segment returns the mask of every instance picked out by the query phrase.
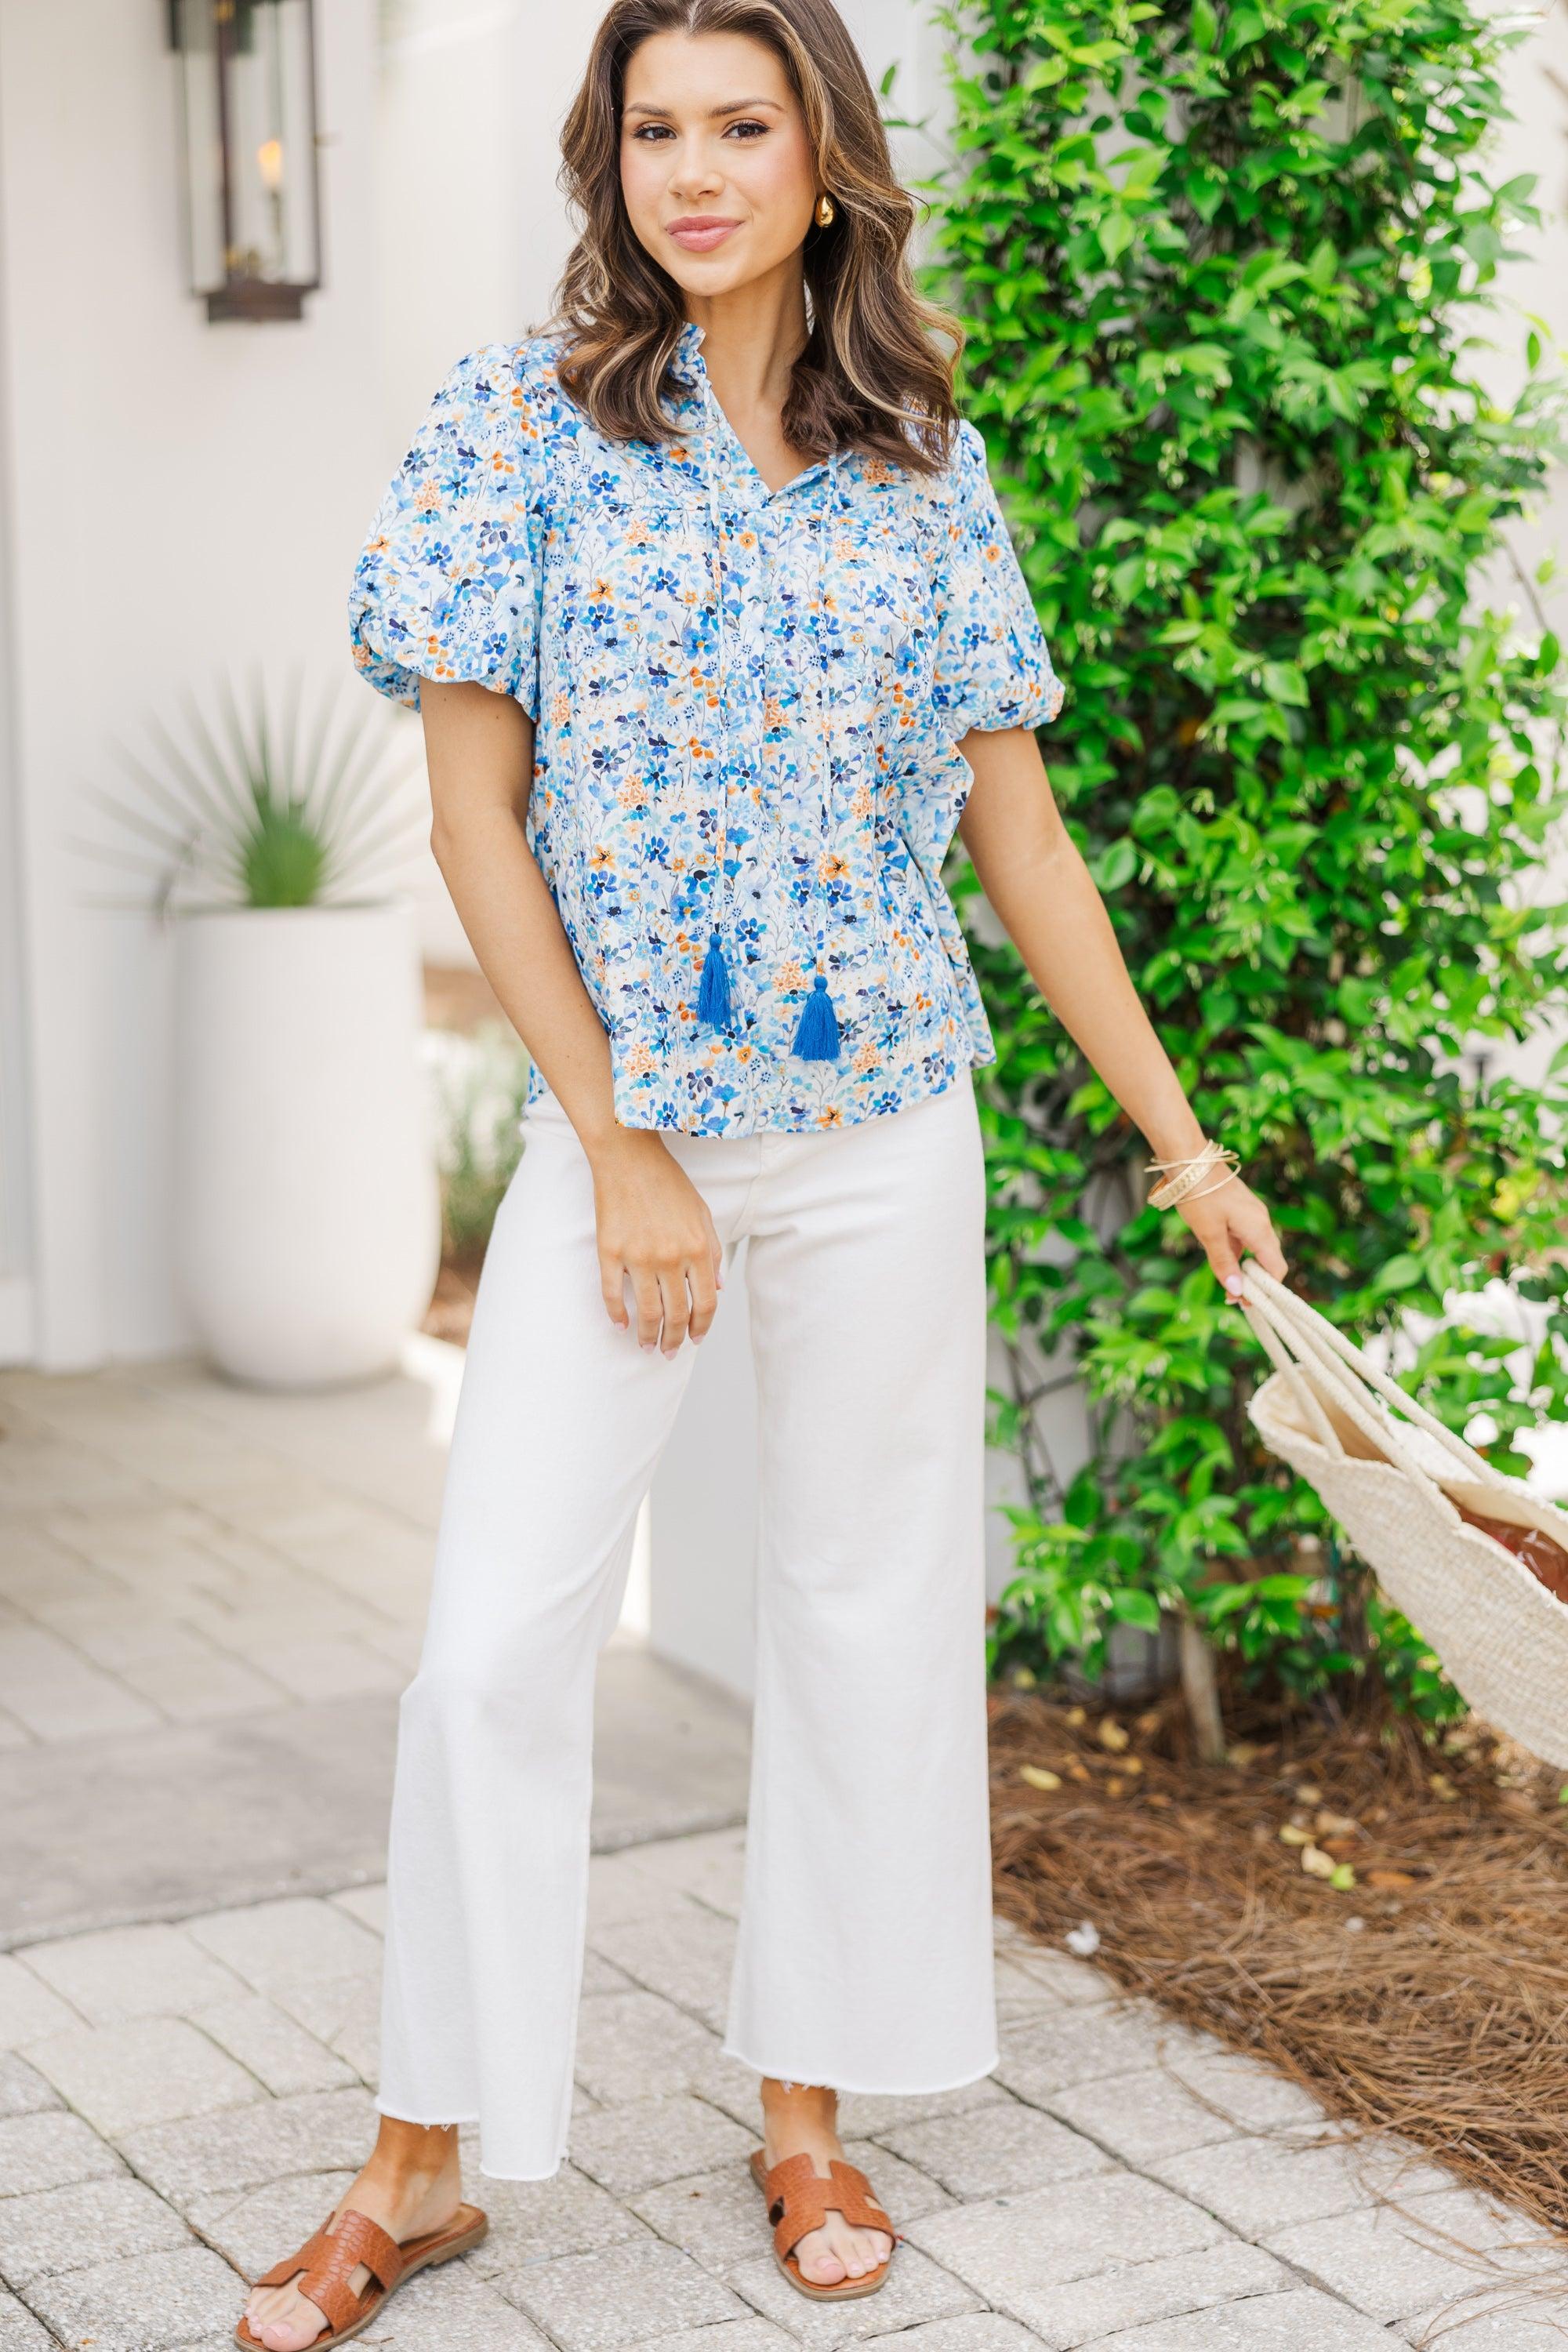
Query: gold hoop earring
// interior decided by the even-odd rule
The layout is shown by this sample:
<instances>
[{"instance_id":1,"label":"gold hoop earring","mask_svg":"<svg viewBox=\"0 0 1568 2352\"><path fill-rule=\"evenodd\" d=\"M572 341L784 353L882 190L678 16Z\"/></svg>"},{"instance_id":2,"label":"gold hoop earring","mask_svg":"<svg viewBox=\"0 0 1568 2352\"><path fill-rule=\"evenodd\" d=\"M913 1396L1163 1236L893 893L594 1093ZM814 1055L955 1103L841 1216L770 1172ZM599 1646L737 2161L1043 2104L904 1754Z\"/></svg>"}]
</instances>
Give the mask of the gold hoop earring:
<instances>
[{"instance_id":1,"label":"gold hoop earring","mask_svg":"<svg viewBox=\"0 0 1568 2352\"><path fill-rule=\"evenodd\" d=\"M815 218L817 225L826 227L836 218L836 207L830 195L825 192L820 197L815 208Z\"/></svg>"}]
</instances>

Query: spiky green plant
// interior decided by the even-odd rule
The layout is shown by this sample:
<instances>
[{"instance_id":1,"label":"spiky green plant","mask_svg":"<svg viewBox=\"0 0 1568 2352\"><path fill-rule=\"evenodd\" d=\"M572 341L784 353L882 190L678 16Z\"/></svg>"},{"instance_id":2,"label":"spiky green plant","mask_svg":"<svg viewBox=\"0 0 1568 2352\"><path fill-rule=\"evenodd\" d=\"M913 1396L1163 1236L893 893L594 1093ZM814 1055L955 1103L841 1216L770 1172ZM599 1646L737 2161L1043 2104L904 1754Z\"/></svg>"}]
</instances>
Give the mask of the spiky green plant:
<instances>
[{"instance_id":1,"label":"spiky green plant","mask_svg":"<svg viewBox=\"0 0 1568 2352\"><path fill-rule=\"evenodd\" d=\"M185 697L178 728L151 719L143 750L121 752L133 788L93 794L119 829L116 841L81 844L89 854L140 874L159 910L194 904L237 904L259 908L300 908L373 895L413 848L424 802L413 787L414 761L379 715L363 710L361 696L345 717L342 688L329 689L310 704L297 679L274 698L257 679L243 705L226 678L217 686L210 716L194 694Z\"/></svg>"}]
</instances>

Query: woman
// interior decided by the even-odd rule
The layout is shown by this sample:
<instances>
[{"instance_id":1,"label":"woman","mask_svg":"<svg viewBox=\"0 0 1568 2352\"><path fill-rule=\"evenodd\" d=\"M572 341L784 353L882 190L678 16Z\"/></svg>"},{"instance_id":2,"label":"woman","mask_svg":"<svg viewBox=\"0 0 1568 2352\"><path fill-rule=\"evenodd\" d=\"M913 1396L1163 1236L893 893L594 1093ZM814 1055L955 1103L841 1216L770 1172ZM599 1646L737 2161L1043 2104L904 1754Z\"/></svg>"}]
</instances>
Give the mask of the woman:
<instances>
[{"instance_id":1,"label":"woman","mask_svg":"<svg viewBox=\"0 0 1568 2352\"><path fill-rule=\"evenodd\" d=\"M969 1071L992 1047L940 866L957 824L992 905L1051 1006L1142 1132L1216 1273L1234 1294L1242 1248L1284 1272L1267 1212L1203 1135L1131 985L1101 903L1055 811L1034 735L1062 698L984 470L905 262L913 206L894 180L872 90L831 0L616 0L602 26L563 143L584 230L567 269L558 332L467 358L446 382L383 506L355 580L356 657L371 683L422 710L440 866L481 964L533 1057L525 1155L499 1216L476 1306L421 1670L404 1698L393 1823L378 2143L330 2227L253 2294L240 2340L280 2351L358 2332L407 2263L444 2258L484 2229L459 2197L456 2124L477 2117L487 2173L543 2179L565 2152L584 1912L594 1661L616 1617L636 1511L719 1298L726 1254L744 1235L759 1389L763 1502L754 1756L744 1900L725 2049L761 2075L762 2180L784 2273L805 2294L868 2294L889 2274L893 2227L836 2137L835 2090L925 2094L981 2077L994 2063L983 1669L983 1160Z\"/></svg>"}]
</instances>

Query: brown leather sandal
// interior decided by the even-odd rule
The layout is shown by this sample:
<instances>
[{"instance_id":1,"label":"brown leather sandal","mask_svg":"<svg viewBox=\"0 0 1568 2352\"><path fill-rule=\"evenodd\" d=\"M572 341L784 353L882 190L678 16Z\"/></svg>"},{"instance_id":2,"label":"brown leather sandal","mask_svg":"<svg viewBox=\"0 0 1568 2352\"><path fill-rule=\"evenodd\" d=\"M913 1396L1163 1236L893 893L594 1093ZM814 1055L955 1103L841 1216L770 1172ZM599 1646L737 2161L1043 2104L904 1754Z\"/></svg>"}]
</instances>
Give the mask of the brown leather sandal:
<instances>
[{"instance_id":1,"label":"brown leather sandal","mask_svg":"<svg viewBox=\"0 0 1568 2352\"><path fill-rule=\"evenodd\" d=\"M886 2280L892 2258L891 2252L878 2268L861 2277L829 2285L810 2282L802 2273L793 2250L806 2234L822 2226L829 2211L837 2211L853 2227L880 2230L897 2241L899 2233L873 2194L868 2178L860 2169L839 2159L830 2159L830 2178L818 2174L808 2153L800 2152L766 2170L763 2151L758 2148L751 2158L751 2171L768 2201L768 2219L774 2224L773 2249L777 2266L801 2294L814 2300L856 2300L879 2291Z\"/></svg>"},{"instance_id":2,"label":"brown leather sandal","mask_svg":"<svg viewBox=\"0 0 1568 2352\"><path fill-rule=\"evenodd\" d=\"M268 2288L297 2282L300 2292L321 2311L328 2323L310 2347L337 2346L358 2335L371 2324L403 2279L422 2267L448 2260L479 2244L488 2232L488 2217L479 2209L461 2204L445 2229L398 2243L368 2217L352 2210L327 2222L292 2256L284 2258L255 2284ZM268 2350L243 2315L235 2331L236 2342L257 2352ZM357 2294L347 2284L354 2268L363 2263L372 2273L371 2282Z\"/></svg>"}]
</instances>

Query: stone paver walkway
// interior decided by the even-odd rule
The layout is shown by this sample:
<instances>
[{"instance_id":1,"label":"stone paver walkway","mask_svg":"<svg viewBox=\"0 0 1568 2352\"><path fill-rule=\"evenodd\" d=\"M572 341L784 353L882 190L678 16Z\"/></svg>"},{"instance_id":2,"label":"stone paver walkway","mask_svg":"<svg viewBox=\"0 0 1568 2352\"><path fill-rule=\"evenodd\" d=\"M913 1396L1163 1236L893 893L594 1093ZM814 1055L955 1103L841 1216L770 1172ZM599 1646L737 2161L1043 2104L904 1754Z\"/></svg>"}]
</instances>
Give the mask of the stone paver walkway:
<instances>
[{"instance_id":1,"label":"stone paver walkway","mask_svg":"<svg viewBox=\"0 0 1568 2352\"><path fill-rule=\"evenodd\" d=\"M0 1946L79 1927L174 1916L289 1891L331 1892L382 1874L397 1697L416 1662L460 1352L435 1340L415 1339L400 1378L325 1395L274 1395L227 1386L186 1362L163 1362L72 1379L0 1371ZM595 1837L600 1846L739 1820L744 1810L749 1732L743 1708L618 1636L601 1664Z\"/></svg>"},{"instance_id":2,"label":"stone paver walkway","mask_svg":"<svg viewBox=\"0 0 1568 2352\"><path fill-rule=\"evenodd\" d=\"M1399 2148L1347 2145L1289 2085L1112 1992L1097 1971L1002 1931L999 1957L1005 2055L995 2076L945 2096L844 2099L846 2136L906 2233L886 2290L858 2304L810 2305L775 2271L746 2158L754 2143L754 2077L721 2053L719 2033L738 1899L742 1832L729 1829L595 1857L571 2164L542 2185L483 2180L471 2165L467 2192L491 2213L489 2240L462 2263L410 2283L365 2340L412 2352L788 2352L885 2340L915 2352L1022 2352L1037 2346L1110 2352L1370 2352L1415 2343L1445 2308L1474 2313L1441 2339L1451 2352L1543 2352L1568 2340L1568 2263L1511 2219ZM381 1890L362 1887L334 1898L301 1897L31 1944L0 1961L0 2270L13 2298L0 2304L3 2352L43 2352L51 2342L104 2352L216 2351L229 2341L242 2284L309 2232L350 2176L372 2128Z\"/></svg>"},{"instance_id":3,"label":"stone paver walkway","mask_svg":"<svg viewBox=\"0 0 1568 2352\"><path fill-rule=\"evenodd\" d=\"M215 2352L229 2344L245 2280L309 2232L353 2170L372 2132L382 1894L366 1864L384 1832L392 1708L413 1658L441 1470L446 1360L437 1349L409 1379L334 1399L258 1399L174 1365L63 1382L0 1375L0 2352ZM593 1886L571 2164L548 2184L468 2180L493 2229L474 2256L406 2286L364 2341L414 2352L792 2352L886 2340L916 2352L1371 2352L1440 2337L1447 2352L1565 2352L1568 2257L1394 2144L1349 2143L1295 2089L1115 1991L1094 1969L999 1930L1003 2061L994 2077L945 2096L845 2099L846 2135L906 2233L887 2290L858 2304L811 2305L778 2276L745 2159L754 2144L755 2080L719 2048L740 1884L745 1736L738 1712L625 1643L609 1654Z\"/></svg>"}]
</instances>

